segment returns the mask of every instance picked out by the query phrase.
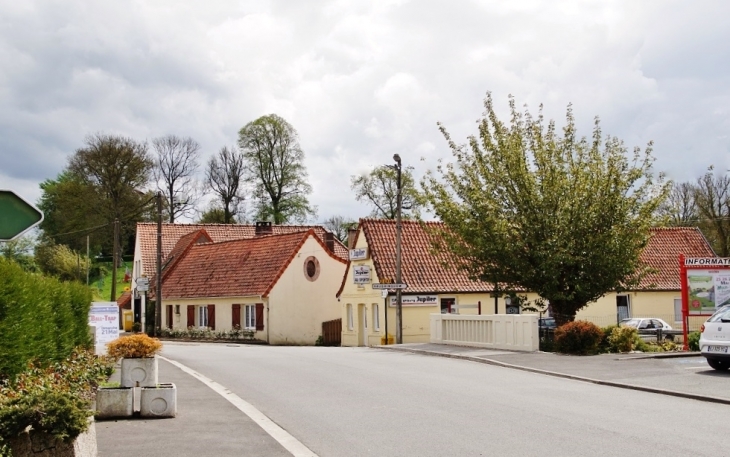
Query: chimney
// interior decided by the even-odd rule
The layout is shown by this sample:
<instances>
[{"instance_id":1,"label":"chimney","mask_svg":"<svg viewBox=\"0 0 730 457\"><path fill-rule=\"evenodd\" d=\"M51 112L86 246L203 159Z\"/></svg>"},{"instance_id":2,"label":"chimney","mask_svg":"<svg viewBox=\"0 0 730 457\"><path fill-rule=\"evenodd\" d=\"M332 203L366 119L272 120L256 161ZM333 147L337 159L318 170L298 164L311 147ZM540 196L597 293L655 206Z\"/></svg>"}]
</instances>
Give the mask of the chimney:
<instances>
[{"instance_id":1,"label":"chimney","mask_svg":"<svg viewBox=\"0 0 730 457\"><path fill-rule=\"evenodd\" d=\"M325 232L324 237L324 243L326 247L330 253L334 253L334 246L335 244L334 239L334 235L330 232Z\"/></svg>"},{"instance_id":2,"label":"chimney","mask_svg":"<svg viewBox=\"0 0 730 457\"><path fill-rule=\"evenodd\" d=\"M349 229L348 230L347 243L348 249L354 249L354 246L355 240L358 230L356 226L355 226Z\"/></svg>"},{"instance_id":3,"label":"chimney","mask_svg":"<svg viewBox=\"0 0 730 457\"><path fill-rule=\"evenodd\" d=\"M257 236L264 235L268 235L273 233L272 223L271 222L263 221L257 221L255 227L255 235Z\"/></svg>"}]
</instances>

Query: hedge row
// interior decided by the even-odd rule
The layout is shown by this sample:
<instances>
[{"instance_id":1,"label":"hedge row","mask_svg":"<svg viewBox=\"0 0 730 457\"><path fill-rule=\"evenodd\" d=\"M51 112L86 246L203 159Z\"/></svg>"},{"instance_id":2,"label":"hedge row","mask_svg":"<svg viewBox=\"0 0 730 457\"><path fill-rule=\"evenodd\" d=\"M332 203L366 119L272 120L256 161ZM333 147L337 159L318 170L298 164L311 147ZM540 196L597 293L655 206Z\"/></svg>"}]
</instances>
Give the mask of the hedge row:
<instances>
[{"instance_id":1,"label":"hedge row","mask_svg":"<svg viewBox=\"0 0 730 457\"><path fill-rule=\"evenodd\" d=\"M24 271L15 263L0 257L0 379L12 378L25 369L30 361L34 360L42 364L60 361L68 357L77 346L90 347L91 339L88 329L88 317L92 297L89 288L82 284L61 282L56 279Z\"/></svg>"}]
</instances>

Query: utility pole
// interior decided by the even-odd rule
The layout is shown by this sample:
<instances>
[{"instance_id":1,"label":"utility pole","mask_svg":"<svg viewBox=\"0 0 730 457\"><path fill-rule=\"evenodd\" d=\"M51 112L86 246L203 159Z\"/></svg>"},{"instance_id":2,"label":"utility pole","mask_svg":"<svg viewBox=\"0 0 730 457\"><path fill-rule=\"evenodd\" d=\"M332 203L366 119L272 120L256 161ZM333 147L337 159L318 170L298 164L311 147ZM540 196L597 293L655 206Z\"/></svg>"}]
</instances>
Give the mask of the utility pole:
<instances>
[{"instance_id":1,"label":"utility pole","mask_svg":"<svg viewBox=\"0 0 730 457\"><path fill-rule=\"evenodd\" d=\"M396 284L402 284L401 269L402 260L401 255L402 221L402 165L400 156L396 154L392 157L396 163L397 179L397 201L396 224ZM396 344L403 344L402 299L402 291L400 288L396 290L396 304L397 308L396 315L397 324L396 329Z\"/></svg>"},{"instance_id":2,"label":"utility pole","mask_svg":"<svg viewBox=\"0 0 730 457\"><path fill-rule=\"evenodd\" d=\"M113 238L114 236L113 243L112 270L112 275L111 296L110 301L116 301L117 297L116 292L117 263L118 249L119 227L119 220L115 219L114 223Z\"/></svg>"},{"instance_id":3,"label":"utility pole","mask_svg":"<svg viewBox=\"0 0 730 457\"><path fill-rule=\"evenodd\" d=\"M155 336L160 336L161 330L161 318L162 286L161 274L162 240L162 194L158 191L156 196L157 200L157 236L156 271L156 284L155 307L155 318L154 322L155 328L154 332Z\"/></svg>"}]
</instances>

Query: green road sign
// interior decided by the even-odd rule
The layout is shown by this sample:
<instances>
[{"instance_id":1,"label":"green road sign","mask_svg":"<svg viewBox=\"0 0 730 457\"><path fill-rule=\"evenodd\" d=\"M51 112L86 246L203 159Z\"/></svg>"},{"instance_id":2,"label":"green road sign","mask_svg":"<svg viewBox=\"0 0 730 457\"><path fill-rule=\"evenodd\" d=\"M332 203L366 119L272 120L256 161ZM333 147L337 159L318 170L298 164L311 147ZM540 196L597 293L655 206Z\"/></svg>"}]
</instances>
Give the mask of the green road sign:
<instances>
[{"instance_id":1,"label":"green road sign","mask_svg":"<svg viewBox=\"0 0 730 457\"><path fill-rule=\"evenodd\" d=\"M0 241L8 241L13 239L29 229L40 223L43 219L43 213L39 210L12 191L8 190L0 190Z\"/></svg>"}]
</instances>

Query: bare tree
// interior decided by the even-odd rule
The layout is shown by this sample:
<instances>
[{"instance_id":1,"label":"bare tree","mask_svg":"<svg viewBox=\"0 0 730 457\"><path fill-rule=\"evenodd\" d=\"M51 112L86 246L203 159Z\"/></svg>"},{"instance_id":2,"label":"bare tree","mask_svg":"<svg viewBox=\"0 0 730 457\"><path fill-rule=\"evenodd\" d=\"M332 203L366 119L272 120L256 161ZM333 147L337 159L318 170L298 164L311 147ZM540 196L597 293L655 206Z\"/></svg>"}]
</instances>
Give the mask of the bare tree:
<instances>
[{"instance_id":1,"label":"bare tree","mask_svg":"<svg viewBox=\"0 0 730 457\"><path fill-rule=\"evenodd\" d=\"M193 139L189 137L180 138L174 135L168 135L151 140L157 153L156 166L153 173L158 188L164 197L164 204L169 222L174 223L177 218L188 215L193 209L197 199L194 175L198 168L198 160L200 153L200 145Z\"/></svg>"},{"instance_id":2,"label":"bare tree","mask_svg":"<svg viewBox=\"0 0 730 457\"><path fill-rule=\"evenodd\" d=\"M698 215L694 199L696 190L694 184L687 182L673 183L671 190L667 198L661 206L658 211L660 217L664 217L668 220L668 224L672 226L686 226L697 225Z\"/></svg>"},{"instance_id":3,"label":"bare tree","mask_svg":"<svg viewBox=\"0 0 730 457\"><path fill-rule=\"evenodd\" d=\"M357 222L339 215L336 215L331 217L323 222L323 226L328 230L333 233L338 240L344 243L346 243L348 235L348 230L357 224Z\"/></svg>"},{"instance_id":4,"label":"bare tree","mask_svg":"<svg viewBox=\"0 0 730 457\"><path fill-rule=\"evenodd\" d=\"M703 232L713 246L717 254L724 258L730 256L730 176L726 175L722 176L713 174L713 168L711 165L705 174L697 182L694 201L703 226Z\"/></svg>"},{"instance_id":5,"label":"bare tree","mask_svg":"<svg viewBox=\"0 0 730 457\"><path fill-rule=\"evenodd\" d=\"M218 154L210 158L207 165L206 174L206 185L215 193L223 207L224 213L224 223L235 223L234 217L238 214L240 205L244 198L242 184L242 178L244 171L244 161L242 155L234 148L222 147Z\"/></svg>"}]
</instances>

